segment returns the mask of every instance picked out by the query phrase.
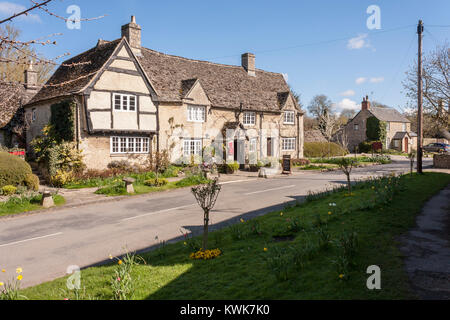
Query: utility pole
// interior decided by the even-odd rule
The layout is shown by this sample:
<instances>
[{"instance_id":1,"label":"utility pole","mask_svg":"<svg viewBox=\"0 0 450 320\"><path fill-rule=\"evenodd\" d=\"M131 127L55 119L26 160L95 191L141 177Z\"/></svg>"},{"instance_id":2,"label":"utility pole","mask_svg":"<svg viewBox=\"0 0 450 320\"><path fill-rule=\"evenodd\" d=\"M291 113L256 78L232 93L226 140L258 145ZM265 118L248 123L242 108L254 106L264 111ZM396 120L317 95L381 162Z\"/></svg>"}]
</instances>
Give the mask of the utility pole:
<instances>
[{"instance_id":1,"label":"utility pole","mask_svg":"<svg viewBox=\"0 0 450 320\"><path fill-rule=\"evenodd\" d=\"M418 39L418 113L417 122L418 120L417 126L418 130L417 135L418 135L417 140L417 172L421 174L423 173L422 169L422 165L423 149L422 151L423 143L423 114L422 99L423 101L422 92L422 34L424 29L422 21L420 19L417 27Z\"/></svg>"}]
</instances>

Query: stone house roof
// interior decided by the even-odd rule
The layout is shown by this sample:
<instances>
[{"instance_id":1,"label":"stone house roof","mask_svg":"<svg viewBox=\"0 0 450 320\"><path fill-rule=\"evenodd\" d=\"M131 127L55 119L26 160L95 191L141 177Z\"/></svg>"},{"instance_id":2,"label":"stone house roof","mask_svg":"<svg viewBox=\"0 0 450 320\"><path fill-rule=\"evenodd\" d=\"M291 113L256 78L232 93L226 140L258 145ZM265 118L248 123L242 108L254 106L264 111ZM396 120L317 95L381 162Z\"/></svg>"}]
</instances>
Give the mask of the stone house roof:
<instances>
[{"instance_id":1,"label":"stone house roof","mask_svg":"<svg viewBox=\"0 0 450 320\"><path fill-rule=\"evenodd\" d=\"M281 74L256 69L256 76L249 76L246 70L240 66L225 65L204 61L190 59L162 53L142 47L142 55L137 58L150 82L157 93L158 100L164 102L181 102L184 96L198 79L209 98L213 107L222 107L237 110L242 105L244 110L274 111L279 112L284 106L290 93L289 87ZM30 102L30 104L49 99L82 92L89 83L102 68L122 41L128 44L124 38L109 42L100 40L96 47L66 61L62 64L74 66L60 66L46 84ZM301 111L297 104L294 98L295 106Z\"/></svg>"},{"instance_id":2,"label":"stone house roof","mask_svg":"<svg viewBox=\"0 0 450 320\"><path fill-rule=\"evenodd\" d=\"M392 108L372 107L370 107L369 112L370 112L377 118L382 121L389 122L402 122L409 123L410 121L400 113L396 110Z\"/></svg>"},{"instance_id":3,"label":"stone house roof","mask_svg":"<svg viewBox=\"0 0 450 320\"><path fill-rule=\"evenodd\" d=\"M22 84L12 84L0 82L0 129L4 128L9 124L10 124L15 116L19 118L22 113L20 111L23 105L28 102L31 97Z\"/></svg>"}]
</instances>

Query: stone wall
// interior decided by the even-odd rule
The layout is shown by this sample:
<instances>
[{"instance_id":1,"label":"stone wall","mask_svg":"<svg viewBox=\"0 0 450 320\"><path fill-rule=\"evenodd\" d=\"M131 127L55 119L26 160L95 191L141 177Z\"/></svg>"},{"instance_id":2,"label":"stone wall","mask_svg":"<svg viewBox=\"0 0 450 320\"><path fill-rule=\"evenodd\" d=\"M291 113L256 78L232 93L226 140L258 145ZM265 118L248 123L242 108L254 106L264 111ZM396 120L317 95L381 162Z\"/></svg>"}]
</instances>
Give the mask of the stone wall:
<instances>
[{"instance_id":1,"label":"stone wall","mask_svg":"<svg viewBox=\"0 0 450 320\"><path fill-rule=\"evenodd\" d=\"M437 168L450 169L450 154L435 154L433 158L433 164L434 168Z\"/></svg>"}]
</instances>

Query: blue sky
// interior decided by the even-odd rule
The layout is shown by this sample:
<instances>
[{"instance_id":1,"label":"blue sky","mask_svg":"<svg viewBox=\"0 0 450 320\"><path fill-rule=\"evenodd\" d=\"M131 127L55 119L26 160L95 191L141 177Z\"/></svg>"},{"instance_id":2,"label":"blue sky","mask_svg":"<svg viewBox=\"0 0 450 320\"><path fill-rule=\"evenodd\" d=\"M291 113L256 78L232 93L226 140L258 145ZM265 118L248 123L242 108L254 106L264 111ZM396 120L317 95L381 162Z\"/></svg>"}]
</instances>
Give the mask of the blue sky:
<instances>
[{"instance_id":1,"label":"blue sky","mask_svg":"<svg viewBox=\"0 0 450 320\"><path fill-rule=\"evenodd\" d=\"M94 46L99 38L112 40L120 37L120 27L129 21L133 14L142 28L142 46L170 54L227 64L240 65L240 54L244 52L255 52L257 68L285 74L289 83L295 91L301 94L303 103L306 107L315 94L327 94L338 108L358 108L362 97L368 94L370 98L401 110L405 108L407 102L401 83L404 78L404 73L417 56L417 43L416 26L419 19L423 20L427 31L424 35L424 52L433 49L436 45L450 39L450 28L441 26L450 25L450 0L417 1L413 0L386 0L270 1L261 0L257 1L178 1L110 0L86 1L55 0L47 7L59 15L68 17L67 7L74 4L80 6L82 19L108 15L100 20L81 23L81 29L69 30L64 21L47 15L42 11L37 11L27 17L18 19L13 24L23 30L22 39L27 40L55 33L63 33L55 38L58 42L57 46L37 47L38 51L50 59L67 52L73 56ZM378 5L381 13L381 30L368 30L366 23L370 15L365 12L370 5ZM0 18L22 6L30 6L30 0L0 1Z\"/></svg>"}]
</instances>

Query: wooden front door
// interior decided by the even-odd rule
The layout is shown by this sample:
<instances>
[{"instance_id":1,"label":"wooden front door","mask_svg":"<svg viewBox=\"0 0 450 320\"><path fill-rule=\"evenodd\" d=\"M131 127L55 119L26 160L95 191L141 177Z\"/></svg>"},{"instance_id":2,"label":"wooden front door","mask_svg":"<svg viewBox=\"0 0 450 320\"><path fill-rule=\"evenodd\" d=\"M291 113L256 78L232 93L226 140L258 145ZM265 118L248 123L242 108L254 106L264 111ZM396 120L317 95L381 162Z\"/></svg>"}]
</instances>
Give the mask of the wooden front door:
<instances>
[{"instance_id":1,"label":"wooden front door","mask_svg":"<svg viewBox=\"0 0 450 320\"><path fill-rule=\"evenodd\" d=\"M271 157L272 155L272 138L267 138L267 157Z\"/></svg>"},{"instance_id":2,"label":"wooden front door","mask_svg":"<svg viewBox=\"0 0 450 320\"><path fill-rule=\"evenodd\" d=\"M409 141L407 137L405 137L404 142L404 150L407 154L408 153L408 149Z\"/></svg>"}]
</instances>

